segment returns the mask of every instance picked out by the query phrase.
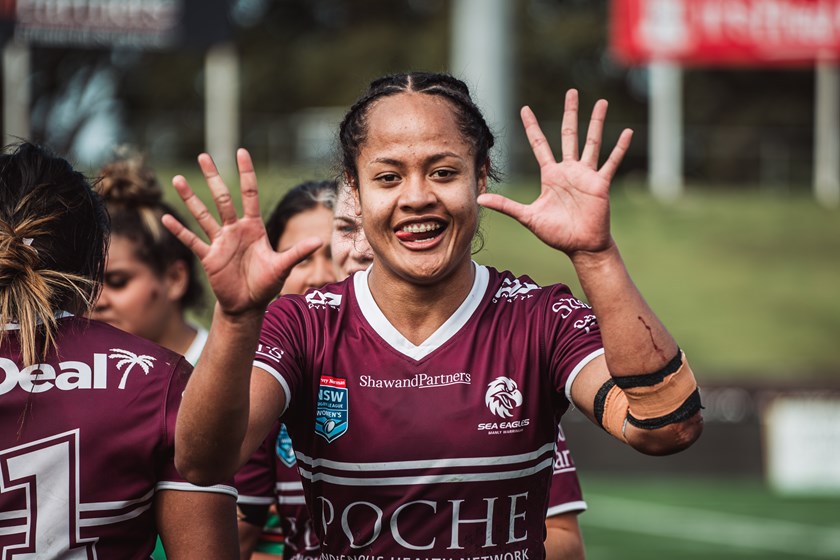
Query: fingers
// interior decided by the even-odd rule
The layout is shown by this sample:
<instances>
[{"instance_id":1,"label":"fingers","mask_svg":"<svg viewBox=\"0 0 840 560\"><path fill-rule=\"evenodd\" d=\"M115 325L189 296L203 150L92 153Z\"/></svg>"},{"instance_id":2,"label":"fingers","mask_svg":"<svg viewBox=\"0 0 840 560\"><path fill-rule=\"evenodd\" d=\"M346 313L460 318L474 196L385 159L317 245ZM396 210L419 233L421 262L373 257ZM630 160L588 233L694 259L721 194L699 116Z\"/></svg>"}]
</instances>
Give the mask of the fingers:
<instances>
[{"instance_id":1,"label":"fingers","mask_svg":"<svg viewBox=\"0 0 840 560\"><path fill-rule=\"evenodd\" d=\"M634 132L630 129L624 129L621 134L616 144L607 160L598 172L603 177L608 181L611 181L626 152L630 145L632 138Z\"/></svg>"},{"instance_id":2,"label":"fingers","mask_svg":"<svg viewBox=\"0 0 840 560\"><path fill-rule=\"evenodd\" d=\"M492 194L486 193L479 196L477 200L480 205L507 215L524 224L527 211L527 206L497 194Z\"/></svg>"},{"instance_id":3,"label":"fingers","mask_svg":"<svg viewBox=\"0 0 840 560\"><path fill-rule=\"evenodd\" d=\"M556 162L550 146L541 129L533 112L530 107L524 106L521 111L521 117L525 131L533 152L538 163L541 168Z\"/></svg>"},{"instance_id":4,"label":"fingers","mask_svg":"<svg viewBox=\"0 0 840 560\"><path fill-rule=\"evenodd\" d=\"M172 184L184 202L187 208L196 220L209 239L213 239L219 232L220 228L215 219L200 199L192 190L183 176L177 175L172 180Z\"/></svg>"},{"instance_id":5,"label":"fingers","mask_svg":"<svg viewBox=\"0 0 840 560\"><path fill-rule=\"evenodd\" d=\"M193 252L200 261L209 251L209 246L201 240L190 230L184 226L175 218L169 214L162 215L162 223L173 235Z\"/></svg>"},{"instance_id":6,"label":"fingers","mask_svg":"<svg viewBox=\"0 0 840 560\"><path fill-rule=\"evenodd\" d=\"M223 226L237 222L237 213L233 203L232 198L217 169L215 164L209 154L204 153L199 155L198 162L207 184L211 192Z\"/></svg>"},{"instance_id":7,"label":"fingers","mask_svg":"<svg viewBox=\"0 0 840 560\"><path fill-rule=\"evenodd\" d=\"M244 149L239 149L236 154L238 167L240 176L240 187L242 200L243 212L245 217L257 218L261 217L259 205L259 200L256 176L251 158L249 152Z\"/></svg>"},{"instance_id":8,"label":"fingers","mask_svg":"<svg viewBox=\"0 0 840 560\"><path fill-rule=\"evenodd\" d=\"M317 237L308 237L295 244L290 248L278 254L276 269L277 275L285 277L293 267L308 257L322 245L323 241Z\"/></svg>"},{"instance_id":9,"label":"fingers","mask_svg":"<svg viewBox=\"0 0 840 560\"><path fill-rule=\"evenodd\" d=\"M562 160L578 160L578 117L579 99L577 90L571 89L566 92L564 111L561 128L561 138Z\"/></svg>"},{"instance_id":10,"label":"fingers","mask_svg":"<svg viewBox=\"0 0 840 560\"><path fill-rule=\"evenodd\" d=\"M585 144L580 161L587 164L594 169L598 169L598 161L602 140L604 123L607 111L608 104L606 100L601 99L595 103L589 125Z\"/></svg>"}]
</instances>

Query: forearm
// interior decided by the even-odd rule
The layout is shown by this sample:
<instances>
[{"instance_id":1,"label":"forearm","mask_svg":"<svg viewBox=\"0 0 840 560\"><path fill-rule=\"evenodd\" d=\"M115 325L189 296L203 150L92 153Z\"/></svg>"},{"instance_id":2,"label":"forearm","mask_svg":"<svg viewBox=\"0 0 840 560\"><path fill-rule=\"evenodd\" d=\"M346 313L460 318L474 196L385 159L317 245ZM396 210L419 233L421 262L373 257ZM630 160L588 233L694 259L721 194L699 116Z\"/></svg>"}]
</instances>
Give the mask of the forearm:
<instances>
[{"instance_id":1,"label":"forearm","mask_svg":"<svg viewBox=\"0 0 840 560\"><path fill-rule=\"evenodd\" d=\"M176 466L185 478L196 484L213 484L232 476L239 466L242 443L248 426L250 399L250 374L263 316L262 312L232 317L222 312L217 304L207 343L183 395L176 428Z\"/></svg>"},{"instance_id":2,"label":"forearm","mask_svg":"<svg viewBox=\"0 0 840 560\"><path fill-rule=\"evenodd\" d=\"M585 293L597 317L605 350L606 371L601 375L591 371L579 389L587 415L612 434L642 452L654 455L672 454L690 446L702 433L702 418L693 374L681 355L677 343L646 302L630 277L616 246L612 244L604 253L574 255L573 260Z\"/></svg>"},{"instance_id":3,"label":"forearm","mask_svg":"<svg viewBox=\"0 0 840 560\"><path fill-rule=\"evenodd\" d=\"M578 523L576 514L565 514L561 516L546 519L546 538L544 544L546 553L545 560L582 560L586 557L582 537Z\"/></svg>"},{"instance_id":4,"label":"forearm","mask_svg":"<svg viewBox=\"0 0 840 560\"><path fill-rule=\"evenodd\" d=\"M597 317L605 350L605 356L610 374L615 377L638 375L659 370L675 357L678 349L677 343L647 303L629 275L616 245L612 243L608 249L597 253L580 252L570 256L584 292Z\"/></svg>"}]
</instances>

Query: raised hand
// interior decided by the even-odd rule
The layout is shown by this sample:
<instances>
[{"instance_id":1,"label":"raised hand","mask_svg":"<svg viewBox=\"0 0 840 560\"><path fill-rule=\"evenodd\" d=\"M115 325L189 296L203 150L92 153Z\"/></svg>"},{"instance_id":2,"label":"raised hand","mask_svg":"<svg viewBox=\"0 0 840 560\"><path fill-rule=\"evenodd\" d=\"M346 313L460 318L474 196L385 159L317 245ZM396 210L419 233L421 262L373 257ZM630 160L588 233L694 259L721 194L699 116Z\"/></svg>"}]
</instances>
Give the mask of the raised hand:
<instances>
[{"instance_id":1,"label":"raised hand","mask_svg":"<svg viewBox=\"0 0 840 560\"><path fill-rule=\"evenodd\" d=\"M317 238L305 239L282 253L277 253L269 243L260 213L256 177L250 155L245 149L239 149L237 153L243 216L239 219L228 188L224 183L211 157L202 153L197 160L213 197L221 222L219 223L190 187L184 177L179 175L173 178L173 185L210 241L205 242L170 215L163 216L163 224L198 257L208 276L210 285L223 312L233 316L249 312L261 312L279 292L292 267L318 248L322 242Z\"/></svg>"},{"instance_id":2,"label":"raised hand","mask_svg":"<svg viewBox=\"0 0 840 560\"><path fill-rule=\"evenodd\" d=\"M607 110L607 101L599 100L594 106L582 155L578 156L578 92L572 88L566 95L561 137L562 159L558 163L531 109L525 106L520 113L533 152L540 167L541 179L541 193L533 203L524 205L497 194L482 194L477 201L482 205L509 215L524 225L546 244L570 255L580 251L597 252L608 248L612 243L609 221L609 189L611 181L631 141L632 131L626 128L621 134L609 157L599 169L598 162L602 139L603 125Z\"/></svg>"}]
</instances>

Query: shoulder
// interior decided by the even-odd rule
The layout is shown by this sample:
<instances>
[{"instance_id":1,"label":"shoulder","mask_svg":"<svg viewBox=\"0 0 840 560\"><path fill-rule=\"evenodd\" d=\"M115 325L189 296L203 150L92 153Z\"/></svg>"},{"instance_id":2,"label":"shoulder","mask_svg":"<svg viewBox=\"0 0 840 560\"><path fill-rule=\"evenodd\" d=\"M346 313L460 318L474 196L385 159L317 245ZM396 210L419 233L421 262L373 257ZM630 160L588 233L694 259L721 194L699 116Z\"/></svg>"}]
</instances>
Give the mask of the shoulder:
<instances>
[{"instance_id":1,"label":"shoulder","mask_svg":"<svg viewBox=\"0 0 840 560\"><path fill-rule=\"evenodd\" d=\"M79 317L70 317L61 319L59 325L60 329L57 342L60 355L100 353L117 353L122 352L128 355L143 355L167 363L175 363L180 360L182 356L155 343L148 340L123 331L105 323L90 319Z\"/></svg>"},{"instance_id":2,"label":"shoulder","mask_svg":"<svg viewBox=\"0 0 840 560\"><path fill-rule=\"evenodd\" d=\"M496 303L518 303L523 304L528 303L533 304L541 302L550 302L570 298L576 299L567 285L560 283L545 285L540 284L527 275L517 275L507 270L499 271L492 267L485 267L489 273L488 292L492 293L491 302Z\"/></svg>"},{"instance_id":3,"label":"shoulder","mask_svg":"<svg viewBox=\"0 0 840 560\"><path fill-rule=\"evenodd\" d=\"M352 283L349 279L341 282L326 285L320 288L312 289L301 295L283 295L277 298L270 304L266 313L267 318L271 317L296 315L298 316L309 315L317 317L338 311L345 307L351 296L349 294L352 290Z\"/></svg>"}]
</instances>

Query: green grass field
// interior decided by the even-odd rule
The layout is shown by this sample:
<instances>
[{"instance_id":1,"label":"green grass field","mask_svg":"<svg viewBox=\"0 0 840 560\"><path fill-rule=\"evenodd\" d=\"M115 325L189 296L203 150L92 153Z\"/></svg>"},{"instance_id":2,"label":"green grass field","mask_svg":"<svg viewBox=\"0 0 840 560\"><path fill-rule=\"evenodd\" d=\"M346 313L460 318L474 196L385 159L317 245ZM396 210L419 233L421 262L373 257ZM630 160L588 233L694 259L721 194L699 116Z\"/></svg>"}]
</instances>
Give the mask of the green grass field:
<instances>
[{"instance_id":1,"label":"green grass field","mask_svg":"<svg viewBox=\"0 0 840 560\"><path fill-rule=\"evenodd\" d=\"M581 483L589 509L579 517L589 560L644 560L657 559L704 560L795 560L840 558L840 497L785 497L774 494L757 481L741 480L655 478L641 479L594 476L581 473Z\"/></svg>"}]
</instances>

